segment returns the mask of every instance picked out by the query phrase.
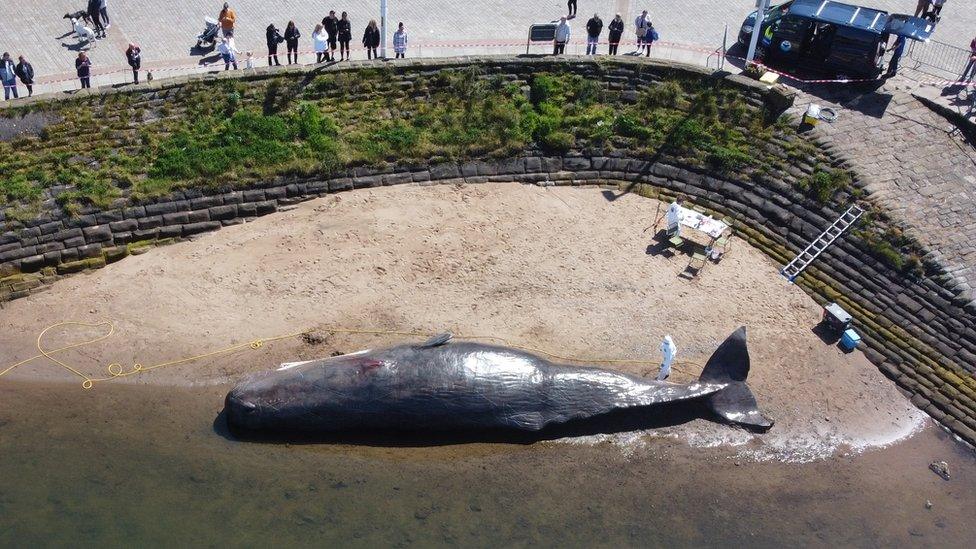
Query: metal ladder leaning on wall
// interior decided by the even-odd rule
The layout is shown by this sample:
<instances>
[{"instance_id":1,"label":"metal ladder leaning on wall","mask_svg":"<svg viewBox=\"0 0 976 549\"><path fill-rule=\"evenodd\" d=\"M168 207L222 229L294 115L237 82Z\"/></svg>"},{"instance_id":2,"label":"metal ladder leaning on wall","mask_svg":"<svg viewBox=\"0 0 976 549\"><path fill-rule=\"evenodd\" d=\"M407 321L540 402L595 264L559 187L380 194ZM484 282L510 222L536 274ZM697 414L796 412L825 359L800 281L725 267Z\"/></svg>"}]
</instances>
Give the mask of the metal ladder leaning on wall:
<instances>
[{"instance_id":1,"label":"metal ladder leaning on wall","mask_svg":"<svg viewBox=\"0 0 976 549\"><path fill-rule=\"evenodd\" d=\"M846 211L780 271L791 283L798 276L828 247L863 215L864 210L855 204Z\"/></svg>"}]
</instances>

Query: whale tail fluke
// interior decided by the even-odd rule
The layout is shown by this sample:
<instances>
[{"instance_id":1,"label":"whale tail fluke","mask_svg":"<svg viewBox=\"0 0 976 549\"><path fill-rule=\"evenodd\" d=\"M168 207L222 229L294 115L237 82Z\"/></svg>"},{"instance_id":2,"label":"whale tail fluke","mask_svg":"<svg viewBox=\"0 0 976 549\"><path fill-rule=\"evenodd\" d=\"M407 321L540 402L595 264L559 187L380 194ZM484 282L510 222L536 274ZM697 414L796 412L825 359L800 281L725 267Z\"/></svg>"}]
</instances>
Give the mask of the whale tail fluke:
<instances>
[{"instance_id":1,"label":"whale tail fluke","mask_svg":"<svg viewBox=\"0 0 976 549\"><path fill-rule=\"evenodd\" d=\"M708 397L707 404L714 413L726 421L759 431L765 431L772 427L773 421L765 417L759 409L757 402L746 382L750 367L750 362L746 339L746 327L741 327L734 332L720 345L709 359L700 377L700 381L704 382L729 384L726 388Z\"/></svg>"}]
</instances>

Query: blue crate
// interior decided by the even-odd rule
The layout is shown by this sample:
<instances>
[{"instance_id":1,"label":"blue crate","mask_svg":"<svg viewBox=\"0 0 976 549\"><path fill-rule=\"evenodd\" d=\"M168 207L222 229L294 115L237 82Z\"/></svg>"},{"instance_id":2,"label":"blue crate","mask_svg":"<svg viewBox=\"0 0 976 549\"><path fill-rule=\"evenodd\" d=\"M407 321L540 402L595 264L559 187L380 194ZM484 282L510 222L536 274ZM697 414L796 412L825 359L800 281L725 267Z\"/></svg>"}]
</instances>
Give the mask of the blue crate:
<instances>
[{"instance_id":1,"label":"blue crate","mask_svg":"<svg viewBox=\"0 0 976 549\"><path fill-rule=\"evenodd\" d=\"M846 351L853 351L859 344L861 340L861 336L853 329L846 329L840 341L841 348Z\"/></svg>"}]
</instances>

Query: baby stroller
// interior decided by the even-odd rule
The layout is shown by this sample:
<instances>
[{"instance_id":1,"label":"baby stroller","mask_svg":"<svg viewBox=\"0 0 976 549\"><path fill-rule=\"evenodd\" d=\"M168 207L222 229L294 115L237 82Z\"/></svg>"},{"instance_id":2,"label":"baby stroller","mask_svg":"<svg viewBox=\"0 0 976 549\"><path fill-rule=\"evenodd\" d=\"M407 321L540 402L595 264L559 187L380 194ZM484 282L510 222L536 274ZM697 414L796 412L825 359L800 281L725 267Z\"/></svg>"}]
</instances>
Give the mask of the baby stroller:
<instances>
[{"instance_id":1,"label":"baby stroller","mask_svg":"<svg viewBox=\"0 0 976 549\"><path fill-rule=\"evenodd\" d=\"M219 23L216 19L209 17L205 17L205 29L197 38L196 49L200 49L213 50L216 45L219 28Z\"/></svg>"}]
</instances>

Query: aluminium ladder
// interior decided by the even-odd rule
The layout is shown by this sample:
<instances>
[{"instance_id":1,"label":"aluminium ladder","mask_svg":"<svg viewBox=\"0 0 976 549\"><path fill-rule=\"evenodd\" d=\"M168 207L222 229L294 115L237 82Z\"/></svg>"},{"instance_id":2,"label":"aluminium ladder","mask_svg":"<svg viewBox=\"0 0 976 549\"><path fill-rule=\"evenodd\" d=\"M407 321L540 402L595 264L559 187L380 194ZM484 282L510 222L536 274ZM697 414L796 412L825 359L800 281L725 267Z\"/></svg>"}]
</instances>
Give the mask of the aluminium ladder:
<instances>
[{"instance_id":1,"label":"aluminium ladder","mask_svg":"<svg viewBox=\"0 0 976 549\"><path fill-rule=\"evenodd\" d=\"M828 247L862 216L864 210L855 204L846 211L781 270L781 274L791 282L824 251Z\"/></svg>"}]
</instances>

